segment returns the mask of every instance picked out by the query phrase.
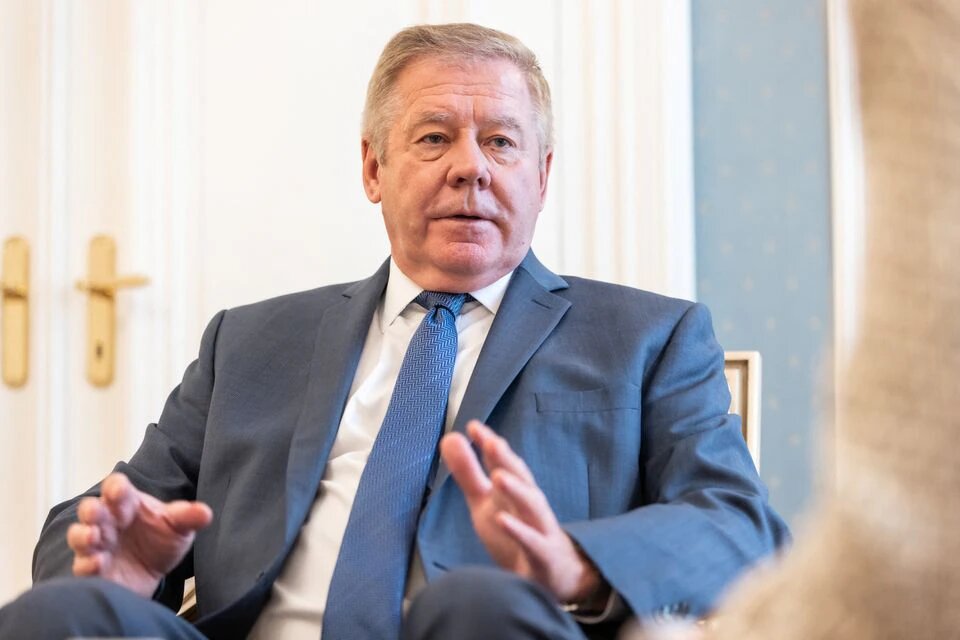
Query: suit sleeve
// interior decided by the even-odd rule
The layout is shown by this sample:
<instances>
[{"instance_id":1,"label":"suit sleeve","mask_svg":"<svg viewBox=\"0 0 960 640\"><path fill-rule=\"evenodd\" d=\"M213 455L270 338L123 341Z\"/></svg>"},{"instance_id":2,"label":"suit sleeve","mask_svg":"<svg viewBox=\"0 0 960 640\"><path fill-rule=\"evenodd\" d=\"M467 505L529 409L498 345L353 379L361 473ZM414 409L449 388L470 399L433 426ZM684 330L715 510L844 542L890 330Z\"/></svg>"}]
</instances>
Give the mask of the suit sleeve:
<instances>
[{"instance_id":1,"label":"suit sleeve","mask_svg":"<svg viewBox=\"0 0 960 640\"><path fill-rule=\"evenodd\" d=\"M113 470L126 474L135 487L164 501L195 499L205 425L213 387L215 347L224 312L220 312L209 323L203 335L198 358L187 367L182 382L169 396L158 423L148 425L141 446L128 463L119 462ZM76 512L79 501L85 496L100 496L99 483L82 494L55 506L50 512L43 527L33 556L33 578L35 583L52 578L72 575L73 553L66 544L66 531L77 519ZM192 554L188 553L184 560L163 582L155 597L171 608L178 608L182 597L183 580L192 575Z\"/></svg>"},{"instance_id":2,"label":"suit sleeve","mask_svg":"<svg viewBox=\"0 0 960 640\"><path fill-rule=\"evenodd\" d=\"M739 417L728 413L730 398L723 371L723 352L714 336L709 311L702 305L694 304L682 315L649 375L643 390L640 463L642 471L642 506L614 517L566 524L566 529L638 617L701 616L709 611L725 586L749 565L788 541L787 527L768 504L766 493L742 437Z\"/></svg>"}]
</instances>

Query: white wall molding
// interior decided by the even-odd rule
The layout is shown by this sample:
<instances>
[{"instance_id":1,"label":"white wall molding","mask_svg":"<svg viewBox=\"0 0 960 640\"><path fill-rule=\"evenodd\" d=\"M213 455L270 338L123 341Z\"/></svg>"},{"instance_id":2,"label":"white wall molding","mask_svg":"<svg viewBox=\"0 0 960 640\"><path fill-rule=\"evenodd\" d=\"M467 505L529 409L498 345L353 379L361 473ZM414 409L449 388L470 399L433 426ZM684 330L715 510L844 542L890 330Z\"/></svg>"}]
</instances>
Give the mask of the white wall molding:
<instances>
[{"instance_id":1,"label":"white wall molding","mask_svg":"<svg viewBox=\"0 0 960 640\"><path fill-rule=\"evenodd\" d=\"M68 181L69 84L71 59L69 54L71 35L70 5L60 0L43 0L43 39L41 48L42 108L39 178L39 205L37 209L37 250L34 255L36 300L34 311L37 331L31 345L36 351L35 360L38 364L34 381L37 401L33 427L38 443L34 471L40 510L63 499L67 492L67 455L69 364L64 355L69 351L70 316L62 312L68 304L70 267L68 259L69 229L67 197Z\"/></svg>"},{"instance_id":2,"label":"white wall molding","mask_svg":"<svg viewBox=\"0 0 960 640\"><path fill-rule=\"evenodd\" d=\"M863 244L866 221L862 144L856 62L846 0L830 0L828 4L829 64L832 186L835 329L836 333L835 346L839 366L843 365L855 340L862 287L864 250Z\"/></svg>"},{"instance_id":3,"label":"white wall molding","mask_svg":"<svg viewBox=\"0 0 960 640\"><path fill-rule=\"evenodd\" d=\"M662 196L658 213L652 214L665 223L661 246L665 252L658 262L664 270L661 280L666 283L665 291L689 299L696 299L696 243L694 209L693 110L691 9L688 1L659 3L662 12L660 51L657 67L660 71L657 86L661 86L660 119L656 129L661 135L659 150L662 162Z\"/></svg>"},{"instance_id":4,"label":"white wall molding","mask_svg":"<svg viewBox=\"0 0 960 640\"><path fill-rule=\"evenodd\" d=\"M152 365L138 368L127 418L127 445L131 450L141 441L143 425L158 418L160 400L179 382L184 366L195 357L197 341L202 329L194 312L199 304L199 280L204 265L199 249L200 99L199 39L202 4L188 0L153 0L132 4L130 27L133 42L131 142L133 195L130 216L130 261L126 268L146 272L152 280L148 288L138 293L138 303L130 306L129 322L131 345L128 354Z\"/></svg>"},{"instance_id":5,"label":"white wall molding","mask_svg":"<svg viewBox=\"0 0 960 640\"><path fill-rule=\"evenodd\" d=\"M547 227L555 235L555 263L563 271L636 286L686 298L695 297L695 246L692 199L692 112L689 3L685 2L615 2L602 4L585 2L561 3L558 40L558 72L554 82L555 106L558 122L558 150L550 211L545 212ZM550 225L549 216L559 217L559 224Z\"/></svg>"},{"instance_id":6,"label":"white wall molding","mask_svg":"<svg viewBox=\"0 0 960 640\"><path fill-rule=\"evenodd\" d=\"M692 112L689 3L685 2L643 2L616 1L608 4L562 3L559 73L555 89L555 107L558 117L558 154L554 204L561 218L559 262L563 270L688 298L695 297L695 256L692 197Z\"/></svg>"},{"instance_id":7,"label":"white wall molding","mask_svg":"<svg viewBox=\"0 0 960 640\"><path fill-rule=\"evenodd\" d=\"M858 326L863 287L866 216L861 128L855 50L852 36L847 0L828 0L828 32L830 107L831 176L833 266L834 346L833 387L836 398L842 396L846 369L858 336ZM842 402L835 402L834 429L842 423ZM837 476L843 470L835 469Z\"/></svg>"}]
</instances>

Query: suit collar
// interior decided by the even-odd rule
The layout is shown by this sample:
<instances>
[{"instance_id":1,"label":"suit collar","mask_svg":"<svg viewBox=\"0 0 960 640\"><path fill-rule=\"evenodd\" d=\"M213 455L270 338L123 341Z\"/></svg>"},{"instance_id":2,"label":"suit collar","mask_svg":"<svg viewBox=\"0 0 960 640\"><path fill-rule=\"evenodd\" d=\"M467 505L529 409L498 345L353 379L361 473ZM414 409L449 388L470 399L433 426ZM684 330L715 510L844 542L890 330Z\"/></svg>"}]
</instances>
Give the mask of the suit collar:
<instances>
[{"instance_id":1,"label":"suit collar","mask_svg":"<svg viewBox=\"0 0 960 640\"><path fill-rule=\"evenodd\" d=\"M379 308L379 327L382 334L400 316L423 290L420 286L407 276L391 258L389 262L389 276L383 297L382 303ZM467 292L473 297L474 302L468 302L464 308L463 313L478 303L495 315L498 310L512 275L512 271L498 280L481 289Z\"/></svg>"},{"instance_id":2,"label":"suit collar","mask_svg":"<svg viewBox=\"0 0 960 640\"><path fill-rule=\"evenodd\" d=\"M547 291L555 291L568 288L568 283L560 276L552 272L540 262L531 249L527 254L517 269L523 270L543 289Z\"/></svg>"}]
</instances>

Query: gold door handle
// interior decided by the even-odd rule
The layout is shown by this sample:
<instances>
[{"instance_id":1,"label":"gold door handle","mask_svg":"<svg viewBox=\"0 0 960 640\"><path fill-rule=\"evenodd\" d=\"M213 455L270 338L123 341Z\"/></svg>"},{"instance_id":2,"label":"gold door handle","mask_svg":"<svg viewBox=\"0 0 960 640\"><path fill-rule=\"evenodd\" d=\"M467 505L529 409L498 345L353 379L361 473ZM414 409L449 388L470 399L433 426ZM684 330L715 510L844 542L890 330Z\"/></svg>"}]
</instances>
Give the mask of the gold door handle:
<instances>
[{"instance_id":1,"label":"gold door handle","mask_svg":"<svg viewBox=\"0 0 960 640\"><path fill-rule=\"evenodd\" d=\"M0 297L2 309L2 328L0 342L2 350L2 377L5 384L15 388L21 387L27 382L29 354L28 348L29 330L29 246L26 240L20 237L11 237L5 241L3 246L2 273L0 277Z\"/></svg>"},{"instance_id":2,"label":"gold door handle","mask_svg":"<svg viewBox=\"0 0 960 640\"><path fill-rule=\"evenodd\" d=\"M2 289L2 293L5 298L21 299L26 299L28 296L28 292L26 288L19 286L3 283Z\"/></svg>"},{"instance_id":3,"label":"gold door handle","mask_svg":"<svg viewBox=\"0 0 960 640\"><path fill-rule=\"evenodd\" d=\"M149 284L149 278L142 276L126 276L107 281L99 281L77 280L76 285L77 289L84 292L97 294L109 297L114 297L119 289L124 288L140 287Z\"/></svg>"},{"instance_id":4,"label":"gold door handle","mask_svg":"<svg viewBox=\"0 0 960 640\"><path fill-rule=\"evenodd\" d=\"M91 239L89 249L87 279L76 282L78 289L88 294L87 361L87 378L94 386L105 387L112 383L114 377L116 333L116 293L122 288L143 286L149 283L149 279L143 276L116 276L116 244L110 236L99 235Z\"/></svg>"}]
</instances>

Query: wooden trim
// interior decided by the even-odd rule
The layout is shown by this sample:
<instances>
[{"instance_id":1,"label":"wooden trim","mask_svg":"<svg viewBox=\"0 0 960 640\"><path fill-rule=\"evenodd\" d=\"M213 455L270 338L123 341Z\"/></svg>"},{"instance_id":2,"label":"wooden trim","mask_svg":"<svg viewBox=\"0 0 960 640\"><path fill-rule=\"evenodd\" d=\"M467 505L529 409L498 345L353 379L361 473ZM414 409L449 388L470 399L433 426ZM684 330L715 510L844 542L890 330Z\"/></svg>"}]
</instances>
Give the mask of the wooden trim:
<instances>
[{"instance_id":1,"label":"wooden trim","mask_svg":"<svg viewBox=\"0 0 960 640\"><path fill-rule=\"evenodd\" d=\"M761 441L761 392L762 370L761 354L757 351L727 351L725 355L725 365L724 370L731 393L731 413L736 413L741 416L743 437L759 471L760 465Z\"/></svg>"}]
</instances>

